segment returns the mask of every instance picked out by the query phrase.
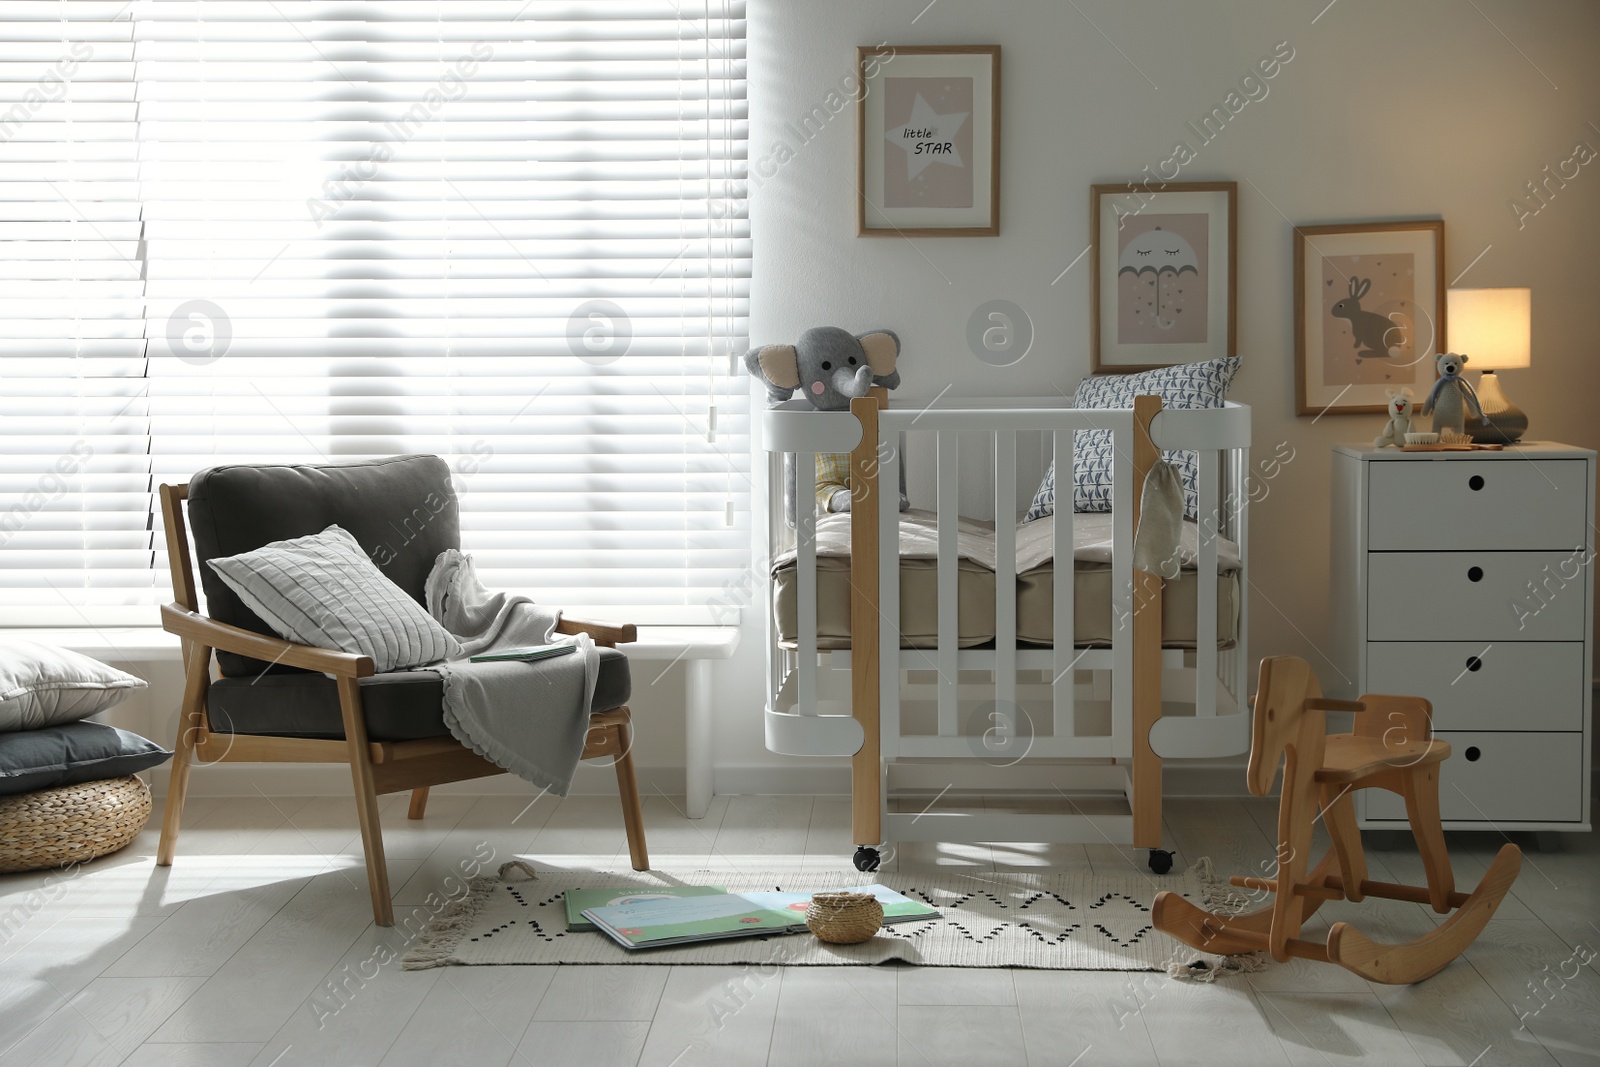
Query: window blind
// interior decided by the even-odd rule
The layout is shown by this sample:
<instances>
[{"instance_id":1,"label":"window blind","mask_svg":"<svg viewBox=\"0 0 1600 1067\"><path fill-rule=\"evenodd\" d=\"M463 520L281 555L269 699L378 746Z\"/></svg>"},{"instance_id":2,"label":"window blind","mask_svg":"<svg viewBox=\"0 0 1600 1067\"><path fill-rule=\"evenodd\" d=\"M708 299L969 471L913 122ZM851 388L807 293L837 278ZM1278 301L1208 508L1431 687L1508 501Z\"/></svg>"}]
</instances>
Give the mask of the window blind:
<instances>
[{"instance_id":1,"label":"window blind","mask_svg":"<svg viewBox=\"0 0 1600 1067\"><path fill-rule=\"evenodd\" d=\"M3 444L12 496L75 440L104 441L76 484L0 547L0 590L9 609L54 622L149 621L168 588L151 489L217 463L306 461L429 451L448 458L462 502L463 541L488 587L528 591L543 602L647 622L727 621L725 590L745 567L749 529L746 389L734 356L744 348L749 250L745 180L744 4L450 0L335 2L142 0L122 9L73 2L22 6L79 12L62 33L89 23L122 33L120 77L133 173L82 171L110 188L94 204L126 228L98 238L137 246L126 261L104 250L105 285L84 286L58 238L44 285L102 334L128 324L127 343L92 363L57 337L53 356L8 338ZM73 131L39 128L40 138L63 154Z\"/></svg>"},{"instance_id":2,"label":"window blind","mask_svg":"<svg viewBox=\"0 0 1600 1067\"><path fill-rule=\"evenodd\" d=\"M0 5L0 349L0 594L5 623L81 625L102 620L101 610L135 602L152 603L149 441L143 308L144 267L131 18L124 5L55 1ZM138 621L154 621L148 607Z\"/></svg>"}]
</instances>

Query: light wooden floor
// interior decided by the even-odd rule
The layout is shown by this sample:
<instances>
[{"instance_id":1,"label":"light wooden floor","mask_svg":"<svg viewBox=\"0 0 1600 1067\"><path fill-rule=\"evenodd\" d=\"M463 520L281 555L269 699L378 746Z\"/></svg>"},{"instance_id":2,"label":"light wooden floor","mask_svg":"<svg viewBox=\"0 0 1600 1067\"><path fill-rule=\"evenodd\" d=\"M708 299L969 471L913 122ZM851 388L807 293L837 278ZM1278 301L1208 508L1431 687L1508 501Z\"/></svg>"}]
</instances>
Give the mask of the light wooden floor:
<instances>
[{"instance_id":1,"label":"light wooden floor","mask_svg":"<svg viewBox=\"0 0 1600 1067\"><path fill-rule=\"evenodd\" d=\"M71 874L0 876L0 1067L123 1064L151 1067L578 1064L973 1065L1218 1064L1399 1065L1600 1064L1600 889L1600 841L1574 837L1563 853L1530 853L1513 896L1469 955L1418 988L1378 988L1334 967L1297 963L1204 987L1155 975L885 967L790 969L772 977L728 967L505 967L402 971L390 958L404 949L407 932L372 927L350 798L192 799L175 867L155 869L153 831L128 850ZM399 797L383 806L398 917L427 914L429 893L446 891L463 860L524 856L552 865L626 867L625 843L614 799L543 799L436 796L423 823L408 823ZM681 799L653 795L645 801L652 856L658 868L832 869L849 862L848 801L841 797L717 797L706 820L684 820ZM1172 801L1166 825L1182 865L1208 854L1221 872L1258 872L1271 855L1269 801ZM1063 870L1144 872L1142 853L1094 846L908 847L895 860L901 865L1050 866ZM1323 909L1391 940L1415 936L1433 921L1422 906L1375 902ZM1451 835L1458 880L1472 885L1499 838ZM1413 852L1376 852L1374 876L1421 881Z\"/></svg>"}]
</instances>

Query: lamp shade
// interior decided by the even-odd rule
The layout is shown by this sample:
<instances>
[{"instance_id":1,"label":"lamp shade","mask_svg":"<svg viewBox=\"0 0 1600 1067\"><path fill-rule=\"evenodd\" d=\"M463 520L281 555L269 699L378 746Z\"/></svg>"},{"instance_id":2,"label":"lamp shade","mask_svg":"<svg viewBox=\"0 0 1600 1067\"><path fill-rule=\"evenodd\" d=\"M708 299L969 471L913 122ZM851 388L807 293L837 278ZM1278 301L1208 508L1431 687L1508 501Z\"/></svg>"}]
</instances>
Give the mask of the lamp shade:
<instances>
[{"instance_id":1,"label":"lamp shade","mask_svg":"<svg viewBox=\"0 0 1600 1067\"><path fill-rule=\"evenodd\" d=\"M1470 368L1480 370L1527 368L1531 362L1531 291L1526 288L1451 288L1447 294L1447 324L1450 350L1470 357Z\"/></svg>"}]
</instances>

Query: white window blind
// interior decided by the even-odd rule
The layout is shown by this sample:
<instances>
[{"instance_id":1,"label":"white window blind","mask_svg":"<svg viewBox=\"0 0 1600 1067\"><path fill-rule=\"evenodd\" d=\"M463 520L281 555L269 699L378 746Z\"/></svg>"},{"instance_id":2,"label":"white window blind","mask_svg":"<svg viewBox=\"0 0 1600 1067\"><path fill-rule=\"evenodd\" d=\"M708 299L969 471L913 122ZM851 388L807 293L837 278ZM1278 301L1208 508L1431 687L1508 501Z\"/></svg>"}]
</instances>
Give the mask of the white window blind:
<instances>
[{"instance_id":1,"label":"white window blind","mask_svg":"<svg viewBox=\"0 0 1600 1067\"><path fill-rule=\"evenodd\" d=\"M0 590L7 623L84 625L110 605L152 601L148 412L146 407L142 253L132 24L125 4L53 2L0 4L0 299ZM154 620L147 607L138 621Z\"/></svg>"},{"instance_id":2,"label":"white window blind","mask_svg":"<svg viewBox=\"0 0 1600 1067\"><path fill-rule=\"evenodd\" d=\"M44 186L30 203L57 228L94 235L103 278L82 279L84 253L64 237L8 270L36 288L37 318L6 320L0 516L80 437L95 449L77 483L19 525L0 548L0 593L13 623L148 622L169 591L150 490L210 465L433 452L452 462L462 502L463 541L489 587L526 590L542 601L646 622L727 619L725 592L745 564L749 529L746 389L733 356L744 348L749 250L746 214L743 3L455 1L142 0L123 6L69 2L15 5L38 18L5 22L8 49L24 25L40 38L27 47L47 59L87 26L120 38L121 126L128 170L86 169L71 148L84 139L80 114L41 115L37 135L75 182L102 182L86 200L124 230L91 230ZM8 166L0 185L8 210L27 191ZM52 9L76 15L46 37ZM64 327L45 317L54 298ZM91 338L107 351L86 359Z\"/></svg>"}]
</instances>

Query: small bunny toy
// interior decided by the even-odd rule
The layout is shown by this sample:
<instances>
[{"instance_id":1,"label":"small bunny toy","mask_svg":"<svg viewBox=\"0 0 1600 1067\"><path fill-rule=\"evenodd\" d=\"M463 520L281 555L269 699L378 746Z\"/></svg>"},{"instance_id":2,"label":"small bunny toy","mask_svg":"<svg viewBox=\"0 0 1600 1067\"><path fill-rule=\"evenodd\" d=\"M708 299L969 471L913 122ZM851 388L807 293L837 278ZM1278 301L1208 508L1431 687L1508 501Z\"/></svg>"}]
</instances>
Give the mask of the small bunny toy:
<instances>
[{"instance_id":1,"label":"small bunny toy","mask_svg":"<svg viewBox=\"0 0 1600 1067\"><path fill-rule=\"evenodd\" d=\"M1471 385L1460 375L1469 357L1445 352L1436 357L1436 365L1439 375L1422 409L1422 415L1433 414L1433 432L1451 431L1458 434L1464 431L1466 411L1469 407L1478 420L1483 418L1481 406Z\"/></svg>"},{"instance_id":2,"label":"small bunny toy","mask_svg":"<svg viewBox=\"0 0 1600 1067\"><path fill-rule=\"evenodd\" d=\"M1384 390L1389 398L1388 410L1390 418L1384 429L1374 440L1374 446L1379 448L1391 445L1398 447L1405 444L1405 435L1411 431L1411 412L1413 405L1410 388L1403 387L1399 392L1389 389Z\"/></svg>"}]
</instances>

